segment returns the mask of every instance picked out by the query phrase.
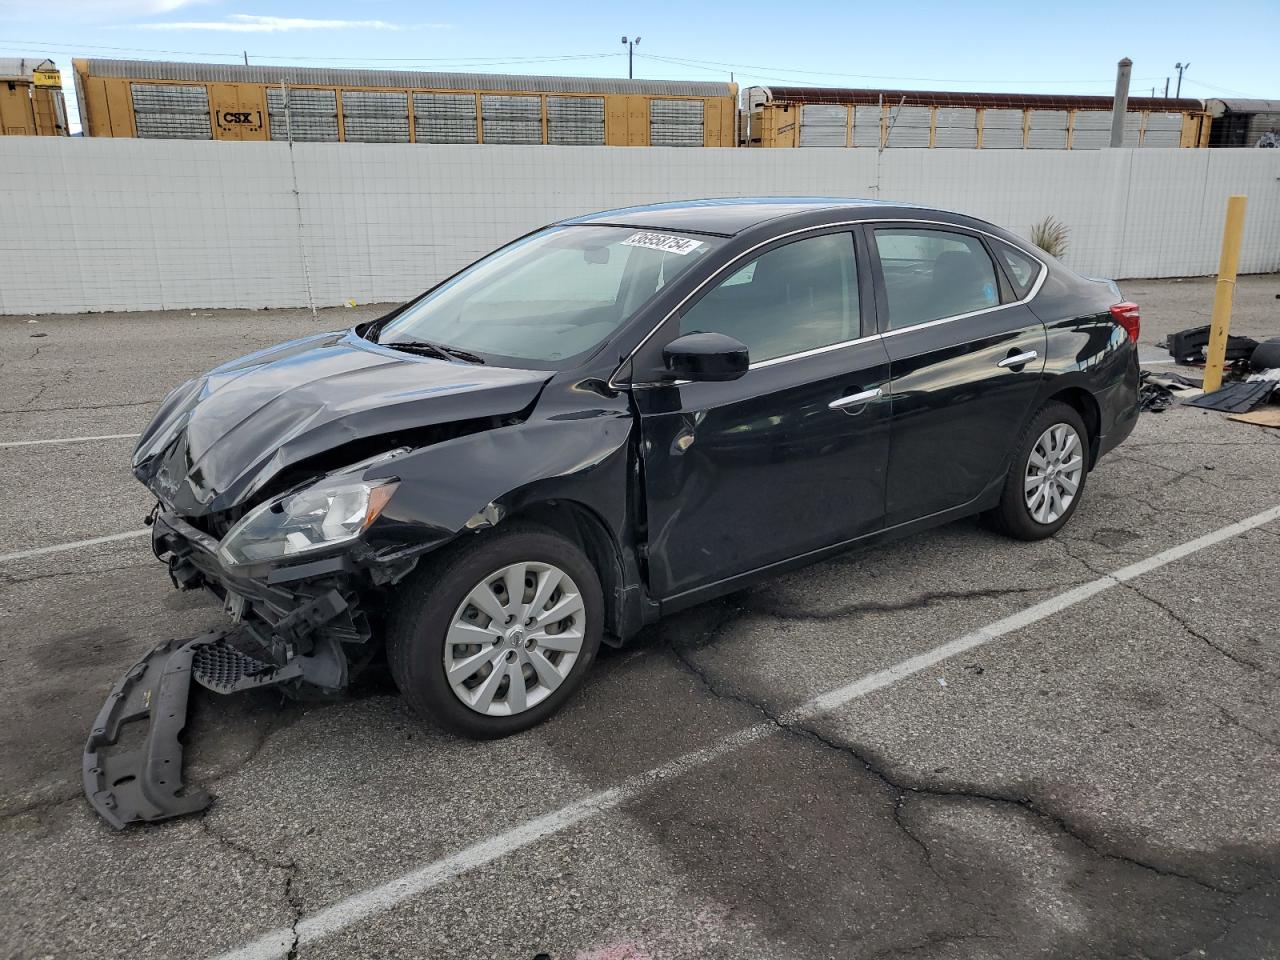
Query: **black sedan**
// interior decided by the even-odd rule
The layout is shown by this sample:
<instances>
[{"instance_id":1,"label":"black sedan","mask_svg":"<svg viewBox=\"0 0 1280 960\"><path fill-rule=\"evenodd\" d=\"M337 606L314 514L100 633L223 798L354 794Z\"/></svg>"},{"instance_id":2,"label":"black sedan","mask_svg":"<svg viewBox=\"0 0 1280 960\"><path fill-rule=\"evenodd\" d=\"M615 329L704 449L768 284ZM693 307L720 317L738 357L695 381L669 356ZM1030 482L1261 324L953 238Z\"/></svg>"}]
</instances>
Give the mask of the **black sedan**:
<instances>
[{"instance_id":1,"label":"black sedan","mask_svg":"<svg viewBox=\"0 0 1280 960\"><path fill-rule=\"evenodd\" d=\"M173 392L138 444L133 469L158 498L153 542L178 587L210 589L225 604L237 626L185 647L196 680L223 692L274 683L296 693L341 690L384 644L391 672L410 704L431 719L468 736L496 737L527 728L556 711L583 681L601 643L619 644L661 616L849 548L981 513L1008 535L1031 541L1055 534L1079 507L1090 469L1132 431L1138 412L1137 311L1110 281L1083 278L1004 229L964 216L913 206L850 200L778 198L682 202L616 210L561 222L515 240L377 321L296 341L224 365Z\"/></svg>"}]
</instances>

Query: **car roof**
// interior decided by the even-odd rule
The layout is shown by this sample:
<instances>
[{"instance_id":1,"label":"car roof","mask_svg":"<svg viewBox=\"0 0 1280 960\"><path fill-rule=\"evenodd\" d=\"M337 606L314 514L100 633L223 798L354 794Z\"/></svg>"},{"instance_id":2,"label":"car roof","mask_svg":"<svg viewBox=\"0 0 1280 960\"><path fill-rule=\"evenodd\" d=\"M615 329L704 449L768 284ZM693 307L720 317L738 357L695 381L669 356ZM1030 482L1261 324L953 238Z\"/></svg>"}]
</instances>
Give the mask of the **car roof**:
<instances>
[{"instance_id":1,"label":"car roof","mask_svg":"<svg viewBox=\"0 0 1280 960\"><path fill-rule=\"evenodd\" d=\"M865 199L825 197L744 197L703 199L657 203L608 210L562 221L567 224L606 224L674 230L732 236L765 222L795 215L825 211L850 211L862 209L878 213L895 208L917 210L926 209L909 204Z\"/></svg>"}]
</instances>

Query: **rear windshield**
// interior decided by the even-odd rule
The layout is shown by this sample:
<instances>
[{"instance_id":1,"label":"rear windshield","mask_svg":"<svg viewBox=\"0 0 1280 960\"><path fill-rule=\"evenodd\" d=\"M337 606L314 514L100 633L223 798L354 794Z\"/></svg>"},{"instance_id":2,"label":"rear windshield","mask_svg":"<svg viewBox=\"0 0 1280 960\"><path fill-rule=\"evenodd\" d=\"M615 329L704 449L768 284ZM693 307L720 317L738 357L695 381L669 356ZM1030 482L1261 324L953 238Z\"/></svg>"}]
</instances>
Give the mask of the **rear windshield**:
<instances>
[{"instance_id":1,"label":"rear windshield","mask_svg":"<svg viewBox=\"0 0 1280 960\"><path fill-rule=\"evenodd\" d=\"M595 225L551 227L502 248L445 283L384 328L377 338L384 345L425 341L478 355L487 361L506 365L556 369L586 357L636 314L654 294L707 255L721 241L714 238Z\"/></svg>"}]
</instances>

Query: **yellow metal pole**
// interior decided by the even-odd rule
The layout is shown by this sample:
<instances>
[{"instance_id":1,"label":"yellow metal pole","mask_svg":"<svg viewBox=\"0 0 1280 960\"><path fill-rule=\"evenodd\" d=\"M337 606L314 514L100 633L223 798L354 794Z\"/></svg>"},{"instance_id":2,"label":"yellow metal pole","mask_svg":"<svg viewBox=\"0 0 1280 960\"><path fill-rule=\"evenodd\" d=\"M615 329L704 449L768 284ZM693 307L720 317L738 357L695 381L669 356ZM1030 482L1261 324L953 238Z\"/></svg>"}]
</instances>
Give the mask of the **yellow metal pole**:
<instances>
[{"instance_id":1,"label":"yellow metal pole","mask_svg":"<svg viewBox=\"0 0 1280 960\"><path fill-rule=\"evenodd\" d=\"M1218 390L1221 386L1236 277L1238 268L1247 197L1239 195L1229 197L1227 209L1218 277L1216 285L1203 387L1206 393Z\"/></svg>"}]
</instances>

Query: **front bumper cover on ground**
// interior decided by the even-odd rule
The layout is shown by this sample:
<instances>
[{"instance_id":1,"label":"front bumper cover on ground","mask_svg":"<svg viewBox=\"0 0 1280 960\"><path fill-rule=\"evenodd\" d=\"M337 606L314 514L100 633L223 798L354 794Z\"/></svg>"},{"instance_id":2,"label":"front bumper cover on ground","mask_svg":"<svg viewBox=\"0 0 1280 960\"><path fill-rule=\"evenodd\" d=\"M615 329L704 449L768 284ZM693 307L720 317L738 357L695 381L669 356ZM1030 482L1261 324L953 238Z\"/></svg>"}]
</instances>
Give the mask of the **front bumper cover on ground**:
<instances>
[{"instance_id":1,"label":"front bumper cover on ground","mask_svg":"<svg viewBox=\"0 0 1280 960\"><path fill-rule=\"evenodd\" d=\"M183 779L183 749L180 737L187 723L190 686L193 679L214 692L226 694L292 683L302 679L305 667L298 657L279 667L245 652L236 631L212 631L188 640L170 640L153 648L114 686L92 727L83 756L83 787L91 806L117 830L131 823L156 821L201 811L213 801L204 789L186 786ZM139 745L123 747L124 738Z\"/></svg>"},{"instance_id":2,"label":"front bumper cover on ground","mask_svg":"<svg viewBox=\"0 0 1280 960\"><path fill-rule=\"evenodd\" d=\"M213 800L205 790L184 785L181 735L186 725L191 680L221 695L275 686L294 696L310 690L333 695L349 682L348 646L365 647L371 633L350 587L329 568L319 579L297 578L288 585L250 578L231 579L217 562L213 540L171 514L158 516L154 527L157 555L167 555L175 584L186 590L206 586L223 602L236 597L235 625L185 640L170 640L153 648L113 687L90 732L83 759L83 786L91 806L116 829L135 822L151 822L204 810Z\"/></svg>"},{"instance_id":3,"label":"front bumper cover on ground","mask_svg":"<svg viewBox=\"0 0 1280 960\"><path fill-rule=\"evenodd\" d=\"M186 724L189 691L195 647L214 638L210 634L180 643L170 640L154 648L116 684L96 718L85 749L83 761L83 786L91 806L117 830L132 822L158 820L199 811L208 806L212 798L201 788L185 789L182 774L183 749L179 737ZM150 724L141 746L112 753L105 748L117 745L128 725L146 721Z\"/></svg>"}]
</instances>

